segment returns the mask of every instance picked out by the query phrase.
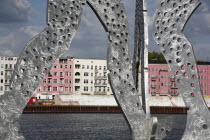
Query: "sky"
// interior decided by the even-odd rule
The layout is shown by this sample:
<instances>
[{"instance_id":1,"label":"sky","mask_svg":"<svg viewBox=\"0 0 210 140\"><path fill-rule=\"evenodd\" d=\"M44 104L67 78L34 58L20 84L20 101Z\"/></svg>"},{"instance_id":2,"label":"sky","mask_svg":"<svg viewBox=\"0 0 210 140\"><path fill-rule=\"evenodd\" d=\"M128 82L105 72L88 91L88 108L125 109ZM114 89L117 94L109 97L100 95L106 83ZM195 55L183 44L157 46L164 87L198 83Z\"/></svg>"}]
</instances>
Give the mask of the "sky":
<instances>
[{"instance_id":1,"label":"sky","mask_svg":"<svg viewBox=\"0 0 210 140\"><path fill-rule=\"evenodd\" d=\"M41 32L46 26L46 8L47 0L1 0L0 9L0 55L5 56L19 56L22 51L30 40ZM88 5L87 4L83 6L83 12L81 22L78 31L75 36L73 40L70 48L65 54L65 56L70 56L78 58L93 58L106 59L107 49L109 43L107 37L108 35L105 31L103 27ZM201 0L202 3L192 16L188 22L185 28L184 32L192 44L196 55L196 58L200 60L210 61L210 21L210 0ZM154 41L152 37L152 32L153 28L152 26L155 13L159 6L161 0L148 0L148 10L149 32L149 51L155 51L159 52L159 48ZM135 7L135 0L121 0L122 3L124 3L129 23L131 36L131 40L130 47L132 56L134 45L133 41L134 33Z\"/></svg>"}]
</instances>

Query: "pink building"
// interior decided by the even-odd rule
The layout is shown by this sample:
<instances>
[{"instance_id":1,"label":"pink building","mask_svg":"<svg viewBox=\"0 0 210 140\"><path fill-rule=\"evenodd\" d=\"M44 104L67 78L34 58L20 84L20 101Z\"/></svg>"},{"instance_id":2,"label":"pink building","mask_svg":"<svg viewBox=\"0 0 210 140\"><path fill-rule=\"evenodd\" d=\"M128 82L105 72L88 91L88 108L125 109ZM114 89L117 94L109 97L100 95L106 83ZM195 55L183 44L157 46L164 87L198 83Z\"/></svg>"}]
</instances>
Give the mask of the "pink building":
<instances>
[{"instance_id":1,"label":"pink building","mask_svg":"<svg viewBox=\"0 0 210 140\"><path fill-rule=\"evenodd\" d=\"M149 64L149 93L154 96L158 95L163 96L171 95L172 96L179 96L180 94L177 87L175 82L175 78L170 71L168 65L164 63L158 63L154 62ZM205 96L210 96L210 63L208 62L198 62L198 67L200 78L200 83L202 91L202 92L204 95Z\"/></svg>"},{"instance_id":2,"label":"pink building","mask_svg":"<svg viewBox=\"0 0 210 140\"><path fill-rule=\"evenodd\" d=\"M73 90L74 66L74 58L68 57L66 58L61 58L57 60L53 66L50 71L46 76L44 81L41 83L37 89L37 97L41 98L41 96L52 96L48 98L50 99L50 98L54 99L55 95L58 94L73 94Z\"/></svg>"}]
</instances>

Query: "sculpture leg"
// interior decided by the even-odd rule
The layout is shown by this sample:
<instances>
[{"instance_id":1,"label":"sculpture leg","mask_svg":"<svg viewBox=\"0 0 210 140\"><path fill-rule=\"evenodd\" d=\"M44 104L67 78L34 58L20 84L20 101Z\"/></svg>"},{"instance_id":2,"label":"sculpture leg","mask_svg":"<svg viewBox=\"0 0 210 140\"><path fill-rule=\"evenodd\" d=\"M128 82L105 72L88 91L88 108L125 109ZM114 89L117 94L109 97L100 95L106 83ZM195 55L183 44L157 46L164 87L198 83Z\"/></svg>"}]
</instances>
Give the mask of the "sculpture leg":
<instances>
[{"instance_id":1,"label":"sculpture leg","mask_svg":"<svg viewBox=\"0 0 210 140\"><path fill-rule=\"evenodd\" d=\"M4 140L5 139L12 140L25 139L18 135L18 121L25 106L35 90L43 79L44 79L46 74L47 74L57 58L63 54L69 47L72 40L78 28L82 11L82 7L81 6L84 1L82 0L48 0L48 16L47 22L48 26L26 46L19 58L16 65L11 82L11 91L6 93L1 97L0 102L0 139Z\"/></svg>"},{"instance_id":2,"label":"sculpture leg","mask_svg":"<svg viewBox=\"0 0 210 140\"><path fill-rule=\"evenodd\" d=\"M176 77L176 83L187 107L189 107L188 113L188 117L186 129L184 135L182 139L185 140L210 140L210 113L208 108L205 102L200 88L199 79L195 57L192 46L188 40L183 33L184 27L187 21L196 8L199 6L200 2L199 0L172 1L163 0L160 8L157 13L154 23L155 30L154 34L154 38L157 43L161 46L161 50L170 66L172 72Z\"/></svg>"},{"instance_id":3,"label":"sculpture leg","mask_svg":"<svg viewBox=\"0 0 210 140\"><path fill-rule=\"evenodd\" d=\"M150 139L153 127L153 121L151 118L147 118L146 114L142 108L141 103L136 90L133 77L131 68L132 68L131 60L129 54L129 46L130 38L127 19L125 12L124 6L120 2L119 0L108 0L104 1L96 0L88 0L89 4L98 16L100 20L104 26L106 31L110 33L108 37L110 42L108 50L108 70L110 71L109 78L110 83L117 102L121 108L130 128L132 132L133 138L135 140L145 140Z\"/></svg>"}]
</instances>

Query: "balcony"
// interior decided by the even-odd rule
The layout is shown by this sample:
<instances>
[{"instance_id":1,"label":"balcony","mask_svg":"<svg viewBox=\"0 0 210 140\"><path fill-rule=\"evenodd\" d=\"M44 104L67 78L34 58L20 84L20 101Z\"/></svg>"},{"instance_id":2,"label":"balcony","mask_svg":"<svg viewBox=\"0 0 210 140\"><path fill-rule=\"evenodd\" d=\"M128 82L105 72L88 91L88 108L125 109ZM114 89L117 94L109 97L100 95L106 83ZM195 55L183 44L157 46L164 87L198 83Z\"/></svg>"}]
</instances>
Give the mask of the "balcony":
<instances>
[{"instance_id":1,"label":"balcony","mask_svg":"<svg viewBox=\"0 0 210 140\"><path fill-rule=\"evenodd\" d=\"M107 92L105 91L95 91L94 94L97 95L107 95Z\"/></svg>"},{"instance_id":2,"label":"balcony","mask_svg":"<svg viewBox=\"0 0 210 140\"><path fill-rule=\"evenodd\" d=\"M156 88L156 85L151 85L152 88Z\"/></svg>"},{"instance_id":3,"label":"balcony","mask_svg":"<svg viewBox=\"0 0 210 140\"><path fill-rule=\"evenodd\" d=\"M170 95L173 96L179 96L179 93L173 92L171 92Z\"/></svg>"},{"instance_id":4,"label":"balcony","mask_svg":"<svg viewBox=\"0 0 210 140\"><path fill-rule=\"evenodd\" d=\"M95 79L105 79L106 81L107 77L105 76L95 76Z\"/></svg>"},{"instance_id":5,"label":"balcony","mask_svg":"<svg viewBox=\"0 0 210 140\"><path fill-rule=\"evenodd\" d=\"M8 71L13 71L13 68L11 67L5 67L5 70Z\"/></svg>"},{"instance_id":6,"label":"balcony","mask_svg":"<svg viewBox=\"0 0 210 140\"><path fill-rule=\"evenodd\" d=\"M75 69L80 69L81 66L79 65L75 65Z\"/></svg>"},{"instance_id":7,"label":"balcony","mask_svg":"<svg viewBox=\"0 0 210 140\"><path fill-rule=\"evenodd\" d=\"M95 83L94 86L102 87L106 87L107 85L107 83Z\"/></svg>"},{"instance_id":8,"label":"balcony","mask_svg":"<svg viewBox=\"0 0 210 140\"><path fill-rule=\"evenodd\" d=\"M152 92L151 94L152 96L156 96L156 92Z\"/></svg>"},{"instance_id":9,"label":"balcony","mask_svg":"<svg viewBox=\"0 0 210 140\"><path fill-rule=\"evenodd\" d=\"M171 85L171 88L175 89L179 88L175 85Z\"/></svg>"},{"instance_id":10,"label":"balcony","mask_svg":"<svg viewBox=\"0 0 210 140\"><path fill-rule=\"evenodd\" d=\"M5 86L9 86L11 84L9 83L4 83Z\"/></svg>"},{"instance_id":11,"label":"balcony","mask_svg":"<svg viewBox=\"0 0 210 140\"><path fill-rule=\"evenodd\" d=\"M11 79L12 77L12 75L5 75L5 79Z\"/></svg>"},{"instance_id":12,"label":"balcony","mask_svg":"<svg viewBox=\"0 0 210 140\"><path fill-rule=\"evenodd\" d=\"M171 82L175 82L176 78L174 77L172 77L171 80Z\"/></svg>"},{"instance_id":13,"label":"balcony","mask_svg":"<svg viewBox=\"0 0 210 140\"><path fill-rule=\"evenodd\" d=\"M151 77L152 82L153 81L157 81L156 80L157 77L153 77L155 76Z\"/></svg>"}]
</instances>

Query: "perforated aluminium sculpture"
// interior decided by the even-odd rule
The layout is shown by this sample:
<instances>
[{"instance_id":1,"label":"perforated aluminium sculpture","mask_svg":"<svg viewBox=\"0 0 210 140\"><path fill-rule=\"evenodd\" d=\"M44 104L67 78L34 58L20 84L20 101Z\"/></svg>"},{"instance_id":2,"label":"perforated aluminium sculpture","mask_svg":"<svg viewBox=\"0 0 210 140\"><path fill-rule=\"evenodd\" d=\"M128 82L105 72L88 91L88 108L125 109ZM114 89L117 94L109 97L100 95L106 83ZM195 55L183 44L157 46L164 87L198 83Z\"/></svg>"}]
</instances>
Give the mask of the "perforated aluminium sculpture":
<instances>
[{"instance_id":1,"label":"perforated aluminium sculpture","mask_svg":"<svg viewBox=\"0 0 210 140\"><path fill-rule=\"evenodd\" d=\"M0 139L8 139L15 140L24 138L18 135L18 120L27 102L38 85L49 71L56 59L64 53L69 47L78 27L82 11L81 5L87 2L96 14L106 30L109 34L108 38L110 42L108 50L108 68L110 71L109 78L111 82L113 92L114 92L119 104L123 111L126 119L132 131L134 139L150 139L151 131L153 124L152 119L146 117L137 94L132 75L131 66L131 60L129 54L129 44L130 38L127 20L123 4L121 4L119 0L48 0L48 6L47 27L27 45L17 62L10 87L11 87L11 91L4 94L1 98L0 104L1 120L0 118L1 124Z\"/></svg>"},{"instance_id":2,"label":"perforated aluminium sculpture","mask_svg":"<svg viewBox=\"0 0 210 140\"><path fill-rule=\"evenodd\" d=\"M176 82L180 92L187 107L189 107L188 113L187 124L185 132L182 138L184 140L210 140L210 113L202 95L201 89L200 88L198 72L192 45L190 43L183 33L184 27L187 21L196 8L199 6L200 2L199 0L164 0L161 2L161 6L157 12L154 23L155 30L154 34L154 38L157 43L161 48L161 51L165 57L173 74L176 76Z\"/></svg>"},{"instance_id":3,"label":"perforated aluminium sculpture","mask_svg":"<svg viewBox=\"0 0 210 140\"><path fill-rule=\"evenodd\" d=\"M48 8L47 27L29 43L20 56L16 65L10 87L11 91L4 94L0 99L0 139L17 140L21 140L25 138L18 133L18 121L25 106L34 91L47 74L57 58L63 54L68 49L73 38L78 28L82 12L82 4L88 3L98 17L105 29L109 34L108 38L110 42L108 50L107 65L110 72L109 79L116 100L120 106L131 130L134 140L145 140L154 139L154 135L156 125L154 119L149 116L146 111L146 107L142 107L136 88L136 83L134 80L137 73L134 66L132 73L131 60L129 54L129 44L130 38L127 19L123 4L118 0L48 0ZM160 44L166 43L174 49L171 50L167 45L163 51L171 67L172 72L177 74L177 82L182 82L190 87L186 88L179 84L178 85L187 104L190 108L187 128L183 139L195 140L200 139L204 140L209 138L209 113L200 92L195 61L193 55L191 45L187 52L192 54L185 53L185 51L179 52L179 58L174 50L179 48L174 45L174 41L167 42L175 38L171 34L167 34L166 30L173 30L175 37L176 45L190 45L182 33L185 22L198 4L198 0L186 0L177 2L178 6L182 6L186 8L187 12L183 19L180 19L182 24L178 25L177 27L165 29L165 25L160 24L165 18L165 11L171 11L175 9L173 4L174 0L167 0L162 5L156 18L155 25L156 29L155 36L156 41ZM145 43L140 43L136 49L142 51L135 51L134 59L138 62L140 60L145 67L145 55L146 51ZM145 39L140 32L136 32L136 42L144 42ZM167 22L174 24L179 15L174 13L175 18L167 18ZM142 0L137 0L137 9L143 9L144 4ZM138 24L138 19L144 21L142 12L140 12L136 14ZM140 23L136 27L137 31L145 28ZM141 90L145 90L144 85ZM187 1L189 4L185 7ZM185 10L179 10L185 13ZM141 70L146 68L142 66ZM159 32L161 28L162 33ZM193 83L187 83L193 81Z\"/></svg>"}]
</instances>

